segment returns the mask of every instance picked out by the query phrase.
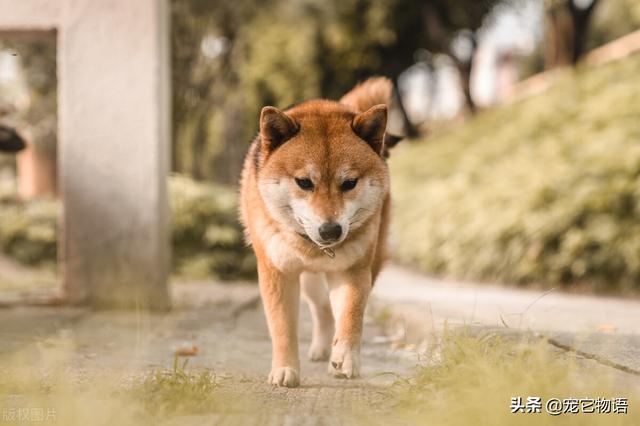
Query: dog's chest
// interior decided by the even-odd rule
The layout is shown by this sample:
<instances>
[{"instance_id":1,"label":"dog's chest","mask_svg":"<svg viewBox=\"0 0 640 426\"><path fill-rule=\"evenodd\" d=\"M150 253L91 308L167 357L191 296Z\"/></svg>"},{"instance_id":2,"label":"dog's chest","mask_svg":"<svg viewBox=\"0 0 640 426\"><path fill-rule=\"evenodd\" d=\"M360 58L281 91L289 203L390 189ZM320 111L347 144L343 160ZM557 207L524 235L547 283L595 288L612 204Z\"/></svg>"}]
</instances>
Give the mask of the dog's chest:
<instances>
[{"instance_id":1,"label":"dog's chest","mask_svg":"<svg viewBox=\"0 0 640 426\"><path fill-rule=\"evenodd\" d=\"M276 268L283 272L299 272L303 271L318 272L335 272L345 270L366 256L375 239L375 230L369 230L354 241L348 241L334 250L335 255L333 258L324 253L319 247L316 254L310 256L305 254L296 244L295 237L274 232L264 236L263 242L268 256Z\"/></svg>"}]
</instances>

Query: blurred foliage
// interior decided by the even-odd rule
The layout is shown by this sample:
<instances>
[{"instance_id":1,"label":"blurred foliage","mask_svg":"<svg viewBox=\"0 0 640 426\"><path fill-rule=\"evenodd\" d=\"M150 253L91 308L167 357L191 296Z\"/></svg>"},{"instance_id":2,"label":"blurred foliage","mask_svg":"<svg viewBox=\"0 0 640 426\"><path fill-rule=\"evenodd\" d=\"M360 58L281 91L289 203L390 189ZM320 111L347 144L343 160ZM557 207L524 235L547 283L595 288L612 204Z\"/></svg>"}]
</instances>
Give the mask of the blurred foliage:
<instances>
[{"instance_id":1,"label":"blurred foliage","mask_svg":"<svg viewBox=\"0 0 640 426\"><path fill-rule=\"evenodd\" d=\"M175 273L187 278L215 277L224 280L254 278L256 273L255 257L245 242L242 228L238 221L237 204L237 193L232 189L220 185L197 183L185 177L175 176L170 179L170 189L172 213L172 233L174 268Z\"/></svg>"},{"instance_id":2,"label":"blurred foliage","mask_svg":"<svg viewBox=\"0 0 640 426\"><path fill-rule=\"evenodd\" d=\"M396 424L461 426L472 425L489 425L493 426L558 424L569 425L584 425L639 424L640 413L631 411L619 422L606 415L593 415L585 420L589 414L571 418L566 415L556 421L540 418L548 414L530 414L512 413L508 402L520 395L526 405L528 394L540 397L542 402L541 413L545 413L545 403L558 395L596 395L601 398L615 398L620 391L629 396L629 405L639 400L638 395L629 387L616 382L610 375L586 373L591 366L582 359L556 351L546 340L535 340L520 333L508 334L473 330L451 331L445 329L442 338L430 345L426 353L420 355L420 365L409 380L399 381L393 388L394 413L400 420Z\"/></svg>"},{"instance_id":3,"label":"blurred foliage","mask_svg":"<svg viewBox=\"0 0 640 426\"><path fill-rule=\"evenodd\" d=\"M546 93L481 115L462 127L419 144L398 147L391 159L394 201L394 252L398 260L417 265L426 272L466 279L500 281L510 283L543 283L548 286L578 284L588 285L597 291L640 290L640 108L637 72L640 67L640 54L599 68L566 70Z\"/></svg>"},{"instance_id":4,"label":"blurred foliage","mask_svg":"<svg viewBox=\"0 0 640 426\"><path fill-rule=\"evenodd\" d=\"M0 250L23 263L31 265L40 265L55 266L57 249L57 220L59 209L59 203L53 200L44 199L27 202L20 202L13 193L0 193Z\"/></svg>"},{"instance_id":5,"label":"blurred foliage","mask_svg":"<svg viewBox=\"0 0 640 426\"><path fill-rule=\"evenodd\" d=\"M629 33L640 29L640 3L636 0L607 0L599 5L594 14L590 32L587 41L587 49L592 49L608 42L612 41Z\"/></svg>"},{"instance_id":6,"label":"blurred foliage","mask_svg":"<svg viewBox=\"0 0 640 426\"><path fill-rule=\"evenodd\" d=\"M173 270L175 274L187 279L215 278L225 280L254 278L256 269L254 256L244 242L242 229L237 219L237 195L234 190L218 185L196 183L186 177L174 176L169 180L172 218ZM57 248L57 223L60 203L52 200L19 201L14 194L0 194L0 250L23 263L31 265L55 265Z\"/></svg>"},{"instance_id":7,"label":"blurred foliage","mask_svg":"<svg viewBox=\"0 0 640 426\"><path fill-rule=\"evenodd\" d=\"M545 0L545 39L544 43L545 69L551 69L561 66L576 65L586 51L588 37L593 16L601 1L597 0Z\"/></svg>"},{"instance_id":8,"label":"blurred foliage","mask_svg":"<svg viewBox=\"0 0 640 426\"><path fill-rule=\"evenodd\" d=\"M608 0L595 2L591 15L582 18L582 31L577 52L576 51L578 61L582 54L619 38L636 30L640 30L640 4L635 0ZM570 40L575 37L575 23L571 22L571 14L568 9L569 4L576 4L578 0L546 0L545 4L547 15L545 41L537 46L533 53L524 58L520 68L520 78L526 78L545 69L545 61L547 67L553 67L549 58L544 57L550 54L548 44L559 43L564 45L556 46L550 50L564 50L564 66L572 61L571 52L574 42ZM563 26L563 28L554 28L548 16L550 9L560 7L566 10L561 23L556 20L555 24ZM566 33L564 43L553 33L558 31ZM562 65L561 62L554 65Z\"/></svg>"},{"instance_id":9,"label":"blurred foliage","mask_svg":"<svg viewBox=\"0 0 640 426\"><path fill-rule=\"evenodd\" d=\"M29 137L35 148L55 159L57 140L57 89L56 66L56 40L55 33L44 33L40 35L8 36L0 37L0 51L5 50L10 52L18 58L28 100L26 103L16 99L16 96L0 97L0 115L3 123L21 129L29 128Z\"/></svg>"},{"instance_id":10,"label":"blurred foliage","mask_svg":"<svg viewBox=\"0 0 640 426\"><path fill-rule=\"evenodd\" d=\"M422 49L452 55L451 42L463 31L474 33L482 24L485 17L500 0L477 1L351 0L243 0L231 2L203 0L172 0L172 52L174 120L173 170L200 179L210 179L236 185L247 145L257 130L260 109L267 104L283 108L293 103L315 97L338 98L360 81L372 75L381 74L395 79L405 70L416 62L416 56ZM464 73L470 73L470 63L456 59Z\"/></svg>"}]
</instances>

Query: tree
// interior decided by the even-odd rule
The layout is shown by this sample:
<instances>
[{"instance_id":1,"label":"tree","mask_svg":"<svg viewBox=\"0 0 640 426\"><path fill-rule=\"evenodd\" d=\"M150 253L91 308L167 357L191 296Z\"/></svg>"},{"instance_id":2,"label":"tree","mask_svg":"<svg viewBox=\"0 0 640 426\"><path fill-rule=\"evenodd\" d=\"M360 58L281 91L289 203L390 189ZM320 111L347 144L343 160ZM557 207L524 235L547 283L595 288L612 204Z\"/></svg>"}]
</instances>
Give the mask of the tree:
<instances>
[{"instance_id":1,"label":"tree","mask_svg":"<svg viewBox=\"0 0 640 426\"><path fill-rule=\"evenodd\" d=\"M30 197L43 194L56 193L57 189L57 90L56 67L56 41L54 32L39 34L20 34L4 37L0 45L0 50L8 50L18 59L19 71L25 83L28 101L19 107L14 106L3 112L3 121L20 130L28 141L30 147L19 163L19 170L22 195Z\"/></svg>"},{"instance_id":2,"label":"tree","mask_svg":"<svg viewBox=\"0 0 640 426\"><path fill-rule=\"evenodd\" d=\"M546 36L545 45L545 68L550 69L565 65L575 65L584 54L588 31L590 22L599 0L546 0L545 7Z\"/></svg>"},{"instance_id":3,"label":"tree","mask_svg":"<svg viewBox=\"0 0 640 426\"><path fill-rule=\"evenodd\" d=\"M172 49L173 121L172 170L186 173L198 179L210 178L227 183L236 183L239 173L245 146L240 142L250 137L246 131L243 102L239 97L240 76L238 72L243 55L242 33L262 8L271 8L271 1L248 0L223 1L197 0L175 0L171 2L172 32Z\"/></svg>"},{"instance_id":4,"label":"tree","mask_svg":"<svg viewBox=\"0 0 640 426\"><path fill-rule=\"evenodd\" d=\"M305 99L320 97L337 99L359 82L373 75L385 75L397 82L399 75L416 62L416 52L423 50L451 55L461 72L464 93L471 111L475 110L468 86L475 47L475 34L482 24L484 18L500 0L418 0L239 0L234 2L202 0L174 0L172 7L173 26L172 45L174 105L174 170L188 173L199 179L212 178L229 184L237 181L247 143L256 132L260 108L265 105L274 105L282 108ZM466 36L472 42L470 54L466 56L454 53L452 41ZM409 137L415 134L410 123L406 120Z\"/></svg>"}]
</instances>

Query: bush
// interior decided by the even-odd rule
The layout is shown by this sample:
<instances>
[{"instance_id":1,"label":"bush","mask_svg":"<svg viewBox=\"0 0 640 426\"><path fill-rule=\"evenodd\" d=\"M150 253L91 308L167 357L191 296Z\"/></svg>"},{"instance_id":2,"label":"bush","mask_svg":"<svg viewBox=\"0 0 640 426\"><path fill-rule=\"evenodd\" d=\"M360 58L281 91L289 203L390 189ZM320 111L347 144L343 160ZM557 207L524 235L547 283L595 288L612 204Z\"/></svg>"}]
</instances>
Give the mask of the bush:
<instances>
[{"instance_id":1,"label":"bush","mask_svg":"<svg viewBox=\"0 0 640 426\"><path fill-rule=\"evenodd\" d=\"M184 177L175 176L170 179L170 191L172 210L172 230L174 269L178 274L192 278L211 275L224 280L254 278L256 273L255 259L250 249L245 245L242 228L238 221L238 212L237 207L238 195L234 189L219 185L198 183Z\"/></svg>"},{"instance_id":2,"label":"bush","mask_svg":"<svg viewBox=\"0 0 640 426\"><path fill-rule=\"evenodd\" d=\"M237 193L232 189L211 184L197 183L184 177L175 176L170 178L169 187L172 213L173 271L184 278L212 277L224 280L255 278L255 260L250 250L244 243L242 230L237 218ZM22 202L10 194L0 194L0 250L23 263L31 265L55 265L57 253L57 220L60 204L54 200L42 200Z\"/></svg>"},{"instance_id":3,"label":"bush","mask_svg":"<svg viewBox=\"0 0 640 426\"><path fill-rule=\"evenodd\" d=\"M462 127L419 143L399 148L391 158L394 201L394 250L398 260L414 264L427 272L466 279L553 285L586 284L596 290L640 290L640 119L640 86L637 82L640 55L601 67L568 71L545 93L513 105L481 114Z\"/></svg>"},{"instance_id":4,"label":"bush","mask_svg":"<svg viewBox=\"0 0 640 426\"><path fill-rule=\"evenodd\" d=\"M56 264L57 241L57 229L58 203L53 200L39 200L26 203L18 201L13 194L2 193L0 197L0 250L23 263L33 265L43 265L52 266Z\"/></svg>"}]
</instances>

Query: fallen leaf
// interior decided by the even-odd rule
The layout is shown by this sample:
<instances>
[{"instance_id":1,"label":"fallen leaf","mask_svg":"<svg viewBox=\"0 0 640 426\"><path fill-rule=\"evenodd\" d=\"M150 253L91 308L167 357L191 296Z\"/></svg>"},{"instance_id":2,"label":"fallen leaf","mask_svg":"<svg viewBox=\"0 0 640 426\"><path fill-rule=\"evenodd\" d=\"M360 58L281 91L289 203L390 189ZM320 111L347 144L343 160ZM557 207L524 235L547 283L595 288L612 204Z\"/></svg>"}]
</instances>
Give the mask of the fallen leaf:
<instances>
[{"instance_id":1,"label":"fallen leaf","mask_svg":"<svg viewBox=\"0 0 640 426\"><path fill-rule=\"evenodd\" d=\"M199 353L199 349L196 345L192 344L184 344L176 348L175 353L176 355L181 356L195 356Z\"/></svg>"}]
</instances>

